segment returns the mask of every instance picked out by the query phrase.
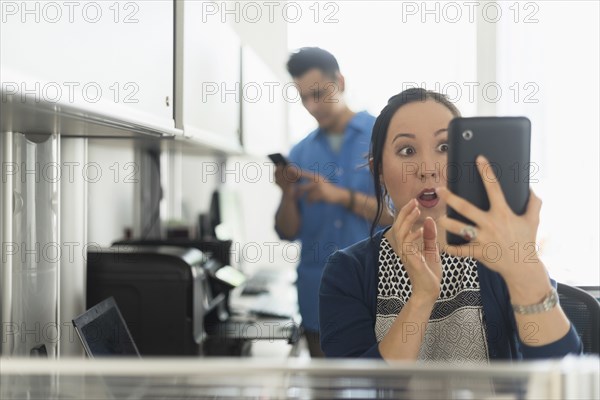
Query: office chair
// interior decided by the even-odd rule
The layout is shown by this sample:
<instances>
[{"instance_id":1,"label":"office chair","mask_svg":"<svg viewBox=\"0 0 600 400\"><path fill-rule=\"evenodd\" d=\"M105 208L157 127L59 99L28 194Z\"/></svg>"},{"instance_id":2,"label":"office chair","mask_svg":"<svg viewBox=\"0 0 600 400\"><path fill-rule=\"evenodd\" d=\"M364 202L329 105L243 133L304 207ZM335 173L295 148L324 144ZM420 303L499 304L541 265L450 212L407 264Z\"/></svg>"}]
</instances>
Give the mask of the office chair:
<instances>
[{"instance_id":1,"label":"office chair","mask_svg":"<svg viewBox=\"0 0 600 400\"><path fill-rule=\"evenodd\" d=\"M583 343L584 353L589 353L600 354L600 303L592 295L581 289L561 283L557 283L557 291L559 295L559 301L562 308L568 318L575 327Z\"/></svg>"}]
</instances>

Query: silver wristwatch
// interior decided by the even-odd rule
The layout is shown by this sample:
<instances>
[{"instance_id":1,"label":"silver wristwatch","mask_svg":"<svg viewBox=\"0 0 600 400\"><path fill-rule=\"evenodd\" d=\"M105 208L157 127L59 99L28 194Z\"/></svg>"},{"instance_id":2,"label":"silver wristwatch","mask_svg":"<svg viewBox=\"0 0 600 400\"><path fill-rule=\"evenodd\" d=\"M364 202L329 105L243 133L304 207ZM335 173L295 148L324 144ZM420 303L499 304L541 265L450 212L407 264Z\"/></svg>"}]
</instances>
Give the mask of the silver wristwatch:
<instances>
[{"instance_id":1,"label":"silver wristwatch","mask_svg":"<svg viewBox=\"0 0 600 400\"><path fill-rule=\"evenodd\" d=\"M545 312L550 310L554 308L558 302L558 295L557 290L553 288L551 292L543 299L541 303L530 305L525 306L521 305L512 305L513 311L519 314L533 314Z\"/></svg>"}]
</instances>

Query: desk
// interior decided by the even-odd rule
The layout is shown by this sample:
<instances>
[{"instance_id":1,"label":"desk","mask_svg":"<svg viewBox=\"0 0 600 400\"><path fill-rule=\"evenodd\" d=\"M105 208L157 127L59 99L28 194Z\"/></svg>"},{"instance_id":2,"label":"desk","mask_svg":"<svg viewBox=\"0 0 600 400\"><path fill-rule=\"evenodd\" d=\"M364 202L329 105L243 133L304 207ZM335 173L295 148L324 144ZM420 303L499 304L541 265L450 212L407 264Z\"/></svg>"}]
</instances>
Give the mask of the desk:
<instances>
[{"instance_id":1,"label":"desk","mask_svg":"<svg viewBox=\"0 0 600 400\"><path fill-rule=\"evenodd\" d=\"M307 353L303 351L304 341L299 341L297 337L292 337L293 344L287 339L298 334L301 322L301 317L298 311L297 302L297 291L294 283L296 278L295 270L286 269L280 270L273 267L261 270L273 272L275 276L268 286L269 293L258 295L242 295L243 287L235 288L230 295L230 307L232 314L227 326L222 328L229 330L228 336L247 338L252 342L251 355L254 357L284 359L290 357L306 357ZM291 319L254 316L250 311L259 303L264 300L265 296L276 299L279 306L288 309L296 310ZM262 336L262 339L252 339L257 336Z\"/></svg>"},{"instance_id":2,"label":"desk","mask_svg":"<svg viewBox=\"0 0 600 400\"><path fill-rule=\"evenodd\" d=\"M323 399L349 398L356 399L485 399L489 400L552 399L598 399L600 395L598 383L600 378L598 357L571 357L561 360L512 363L495 363L488 365L409 363L387 364L381 361L355 360L302 360L292 359L283 361L262 359L197 359L185 358L83 360L0 359L0 396L3 400L60 398L71 399L125 398L132 399L184 398L193 399Z\"/></svg>"}]
</instances>

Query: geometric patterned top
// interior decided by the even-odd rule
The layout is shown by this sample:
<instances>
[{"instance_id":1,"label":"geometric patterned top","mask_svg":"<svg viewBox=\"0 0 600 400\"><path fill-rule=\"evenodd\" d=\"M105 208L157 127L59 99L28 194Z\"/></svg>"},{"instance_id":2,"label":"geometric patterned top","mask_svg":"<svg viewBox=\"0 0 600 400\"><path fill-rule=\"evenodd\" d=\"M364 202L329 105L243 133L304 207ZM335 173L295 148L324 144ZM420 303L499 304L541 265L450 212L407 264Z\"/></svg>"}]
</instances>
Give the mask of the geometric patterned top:
<instances>
[{"instance_id":1,"label":"geometric patterned top","mask_svg":"<svg viewBox=\"0 0 600 400\"><path fill-rule=\"evenodd\" d=\"M442 252L442 281L440 295L435 304L425 331L425 336L420 349L418 360L464 362L476 362L489 363L489 356L486 329L484 320L476 262L470 257L460 258ZM393 250L387 239L383 235L379 252L377 312L375 331L378 343L383 339L411 294L411 284L407 273L399 257ZM422 330L417 326L406 326L405 335L421 334Z\"/></svg>"}]
</instances>

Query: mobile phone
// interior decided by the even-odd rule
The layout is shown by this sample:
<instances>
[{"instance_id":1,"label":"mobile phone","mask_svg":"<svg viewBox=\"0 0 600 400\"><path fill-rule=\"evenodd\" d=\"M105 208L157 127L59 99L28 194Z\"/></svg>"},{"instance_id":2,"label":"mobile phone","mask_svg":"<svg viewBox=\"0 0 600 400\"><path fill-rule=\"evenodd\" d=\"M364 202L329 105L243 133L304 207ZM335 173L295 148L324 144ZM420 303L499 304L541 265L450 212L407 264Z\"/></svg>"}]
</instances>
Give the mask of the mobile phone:
<instances>
[{"instance_id":1,"label":"mobile phone","mask_svg":"<svg viewBox=\"0 0 600 400\"><path fill-rule=\"evenodd\" d=\"M456 118L451 121L448 128L448 161L446 173L448 187L451 192L463 198L483 210L489 210L490 204L482 179L476 167L476 156L481 155L486 157L490 163L490 168L483 171L485 179L494 179L491 170L495 173L508 204L518 216L525 212L529 198L529 188L531 167L530 160L531 122L527 117L475 117L473 118ZM474 226L474 223L448 206L447 216ZM447 244L458 245L468 243L463 237L447 232Z\"/></svg>"},{"instance_id":2,"label":"mobile phone","mask_svg":"<svg viewBox=\"0 0 600 400\"><path fill-rule=\"evenodd\" d=\"M274 164L278 165L287 166L289 163L287 159L280 153L275 153L267 155L269 158Z\"/></svg>"}]
</instances>

